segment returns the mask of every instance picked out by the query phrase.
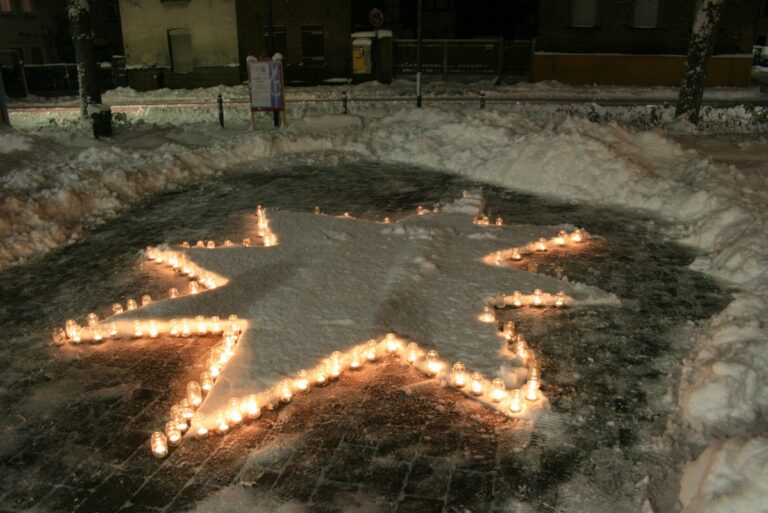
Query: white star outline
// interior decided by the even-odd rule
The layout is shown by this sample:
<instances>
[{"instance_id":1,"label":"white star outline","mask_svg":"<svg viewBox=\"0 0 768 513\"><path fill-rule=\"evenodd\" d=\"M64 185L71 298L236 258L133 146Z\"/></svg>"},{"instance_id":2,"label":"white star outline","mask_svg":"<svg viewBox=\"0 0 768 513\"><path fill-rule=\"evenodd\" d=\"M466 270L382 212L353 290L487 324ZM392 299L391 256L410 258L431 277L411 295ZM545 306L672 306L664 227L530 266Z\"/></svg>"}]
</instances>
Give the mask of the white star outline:
<instances>
[{"instance_id":1,"label":"white star outline","mask_svg":"<svg viewBox=\"0 0 768 513\"><path fill-rule=\"evenodd\" d=\"M210 317L183 318L174 322L166 316L164 320L144 316L166 301L158 301L136 308L131 312L119 313L88 329L81 330L80 340L100 341L95 335L138 338L166 334L173 336L204 335L222 336L222 344L213 350L208 367L213 379L201 379L201 385L188 387L188 396L172 409L171 420L175 420L178 431L166 429L167 441L161 443L157 432L152 439L153 452L157 456L168 455L167 442L175 445L181 442L181 434L188 427L200 437L214 431L223 434L247 419L258 418L262 407L273 408L316 386L326 384L344 373L385 357L397 357L431 378L442 379L474 399L511 417L532 423L548 406L548 399L539 391L540 381L536 356L527 346L522 336L514 333L514 324L507 324L502 331L489 329L493 337L502 336L501 355L518 367L515 379L523 385L506 391L500 379L474 380L471 372L451 367L434 352L394 333L379 332L378 337L361 339L343 352L335 351L320 359L314 367L293 374L256 394L239 391L218 402L219 408L195 415L195 408L202 404L210 385L225 369L239 341L252 327L247 320ZM466 215L460 215L465 224L480 225L490 236L484 237L479 233L475 243L486 248L480 261L487 266L511 269L506 261L521 259L539 251L571 251L582 248L586 233L577 229L569 234L562 230L550 239L529 236L524 243L501 249L494 234L502 233L505 227L492 222L485 216L477 216L471 224ZM210 294L211 289L222 289L234 278L205 264L204 254L220 249L211 240L207 244L200 242L193 248L183 246L147 248L147 257L189 276L191 284L196 283L210 289L199 294ZM496 323L493 307L563 307L576 301L563 293L554 294L537 291L532 294L498 294L484 297L484 311L477 317L481 322ZM226 241L224 250L247 250L249 246L261 246L250 251L265 251L279 242L270 228L265 211L259 207L257 214L256 245L248 239L237 245ZM421 234L420 219L432 216L431 211L420 207L416 214L392 222L387 218L382 222L359 220L346 214L335 217L320 215L327 220L376 224L384 231L398 232L404 224L415 225L416 235ZM553 228L535 227L534 231L545 232ZM438 343L431 341L425 347L436 347ZM72 332L66 334L72 342Z\"/></svg>"}]
</instances>

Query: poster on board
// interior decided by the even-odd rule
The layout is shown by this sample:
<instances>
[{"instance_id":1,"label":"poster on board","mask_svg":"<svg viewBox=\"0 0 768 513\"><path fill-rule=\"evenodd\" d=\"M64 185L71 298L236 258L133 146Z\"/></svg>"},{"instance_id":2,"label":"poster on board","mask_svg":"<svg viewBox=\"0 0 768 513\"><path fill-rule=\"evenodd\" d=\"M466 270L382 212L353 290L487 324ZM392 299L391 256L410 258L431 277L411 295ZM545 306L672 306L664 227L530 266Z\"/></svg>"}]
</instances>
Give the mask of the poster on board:
<instances>
[{"instance_id":1,"label":"poster on board","mask_svg":"<svg viewBox=\"0 0 768 513\"><path fill-rule=\"evenodd\" d=\"M247 63L249 85L250 103L251 111L279 111L284 109L284 89L282 67L282 60L260 59L248 56Z\"/></svg>"}]
</instances>

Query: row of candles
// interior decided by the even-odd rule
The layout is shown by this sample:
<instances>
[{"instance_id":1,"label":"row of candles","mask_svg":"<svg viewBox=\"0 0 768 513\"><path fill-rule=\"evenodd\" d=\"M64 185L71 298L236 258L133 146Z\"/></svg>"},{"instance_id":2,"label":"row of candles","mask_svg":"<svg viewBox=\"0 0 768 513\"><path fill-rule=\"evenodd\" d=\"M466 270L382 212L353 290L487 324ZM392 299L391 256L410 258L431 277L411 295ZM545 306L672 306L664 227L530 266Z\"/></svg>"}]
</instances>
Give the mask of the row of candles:
<instances>
[{"instance_id":1,"label":"row of candles","mask_svg":"<svg viewBox=\"0 0 768 513\"><path fill-rule=\"evenodd\" d=\"M220 374L223 367L232 355L239 335L227 338L224 347L214 349L209 360L208 369L201 374L200 380L188 383L185 398L171 408L170 419L165 425L165 430L152 433L150 442L152 454L160 459L167 456L171 447L179 445L186 432L199 439L215 434L225 434L247 421L259 418L263 408L274 409L291 402L295 397L339 379L344 372L358 370L387 356L400 358L431 378L446 379L453 387L512 417L520 417L526 410L543 407L546 401L540 391L540 377L536 362L522 336L515 333L514 324L511 320L500 333L506 340L512 355L524 365L528 365L526 380L522 387L508 390L502 378L487 379L479 372L469 372L463 363L457 361L449 368L435 350L423 350L417 343L405 340L391 332L378 339L372 339L345 352L335 351L310 370L301 370L291 378L285 379L261 393L230 399L224 407L207 416L195 411Z\"/></svg>"},{"instance_id":2,"label":"row of candles","mask_svg":"<svg viewBox=\"0 0 768 513\"><path fill-rule=\"evenodd\" d=\"M558 249L567 247L573 244L580 244L587 240L588 235L583 229L577 229L570 233L560 230L556 236L549 239L541 238L538 241L530 243L524 246L499 251L487 256L483 259L486 264L493 265L505 265L508 261L519 262L527 255L546 252L553 249Z\"/></svg>"}]
</instances>

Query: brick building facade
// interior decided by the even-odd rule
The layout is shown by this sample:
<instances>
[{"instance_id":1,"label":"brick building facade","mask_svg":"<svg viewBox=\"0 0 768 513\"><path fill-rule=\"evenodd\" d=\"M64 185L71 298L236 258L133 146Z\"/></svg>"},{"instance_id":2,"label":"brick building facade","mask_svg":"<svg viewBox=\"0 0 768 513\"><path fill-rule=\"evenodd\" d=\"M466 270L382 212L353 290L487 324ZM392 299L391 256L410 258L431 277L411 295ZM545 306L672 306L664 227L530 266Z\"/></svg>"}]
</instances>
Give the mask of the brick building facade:
<instances>
[{"instance_id":1,"label":"brick building facade","mask_svg":"<svg viewBox=\"0 0 768 513\"><path fill-rule=\"evenodd\" d=\"M303 1L300 6L293 0L272 0L275 41L275 50L284 55L287 82L309 81L314 82L328 78L349 76L351 65L351 0ZM267 2L263 0L237 0L236 5L239 54L242 73L245 73L244 65L246 56L269 57L267 22Z\"/></svg>"},{"instance_id":2,"label":"brick building facade","mask_svg":"<svg viewBox=\"0 0 768 513\"><path fill-rule=\"evenodd\" d=\"M539 27L534 56L533 80L553 79L569 83L601 83L649 85L679 85L694 19L699 0L540 0ZM750 79L751 55L761 0L736 0L725 3L708 80L709 85L748 85Z\"/></svg>"}]
</instances>

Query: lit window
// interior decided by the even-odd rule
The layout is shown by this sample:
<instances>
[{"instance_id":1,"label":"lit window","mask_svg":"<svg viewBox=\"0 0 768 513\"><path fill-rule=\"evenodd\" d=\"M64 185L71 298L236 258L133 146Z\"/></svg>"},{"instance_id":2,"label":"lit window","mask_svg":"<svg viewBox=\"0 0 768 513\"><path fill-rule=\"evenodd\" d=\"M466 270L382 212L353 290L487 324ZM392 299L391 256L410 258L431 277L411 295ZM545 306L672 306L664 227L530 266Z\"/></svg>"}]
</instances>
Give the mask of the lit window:
<instances>
[{"instance_id":1,"label":"lit window","mask_svg":"<svg viewBox=\"0 0 768 513\"><path fill-rule=\"evenodd\" d=\"M598 0L573 0L572 26L577 27L593 27L597 25L597 4Z\"/></svg>"},{"instance_id":2,"label":"lit window","mask_svg":"<svg viewBox=\"0 0 768 513\"><path fill-rule=\"evenodd\" d=\"M633 26L639 28L655 28L658 24L658 0L635 0L634 11Z\"/></svg>"},{"instance_id":3,"label":"lit window","mask_svg":"<svg viewBox=\"0 0 768 513\"><path fill-rule=\"evenodd\" d=\"M32 4L32 0L22 0L21 4L22 6L22 10L24 13L28 13L28 14L33 12Z\"/></svg>"},{"instance_id":4,"label":"lit window","mask_svg":"<svg viewBox=\"0 0 768 513\"><path fill-rule=\"evenodd\" d=\"M12 0L0 0L0 12L4 13L8 13L12 12Z\"/></svg>"}]
</instances>

